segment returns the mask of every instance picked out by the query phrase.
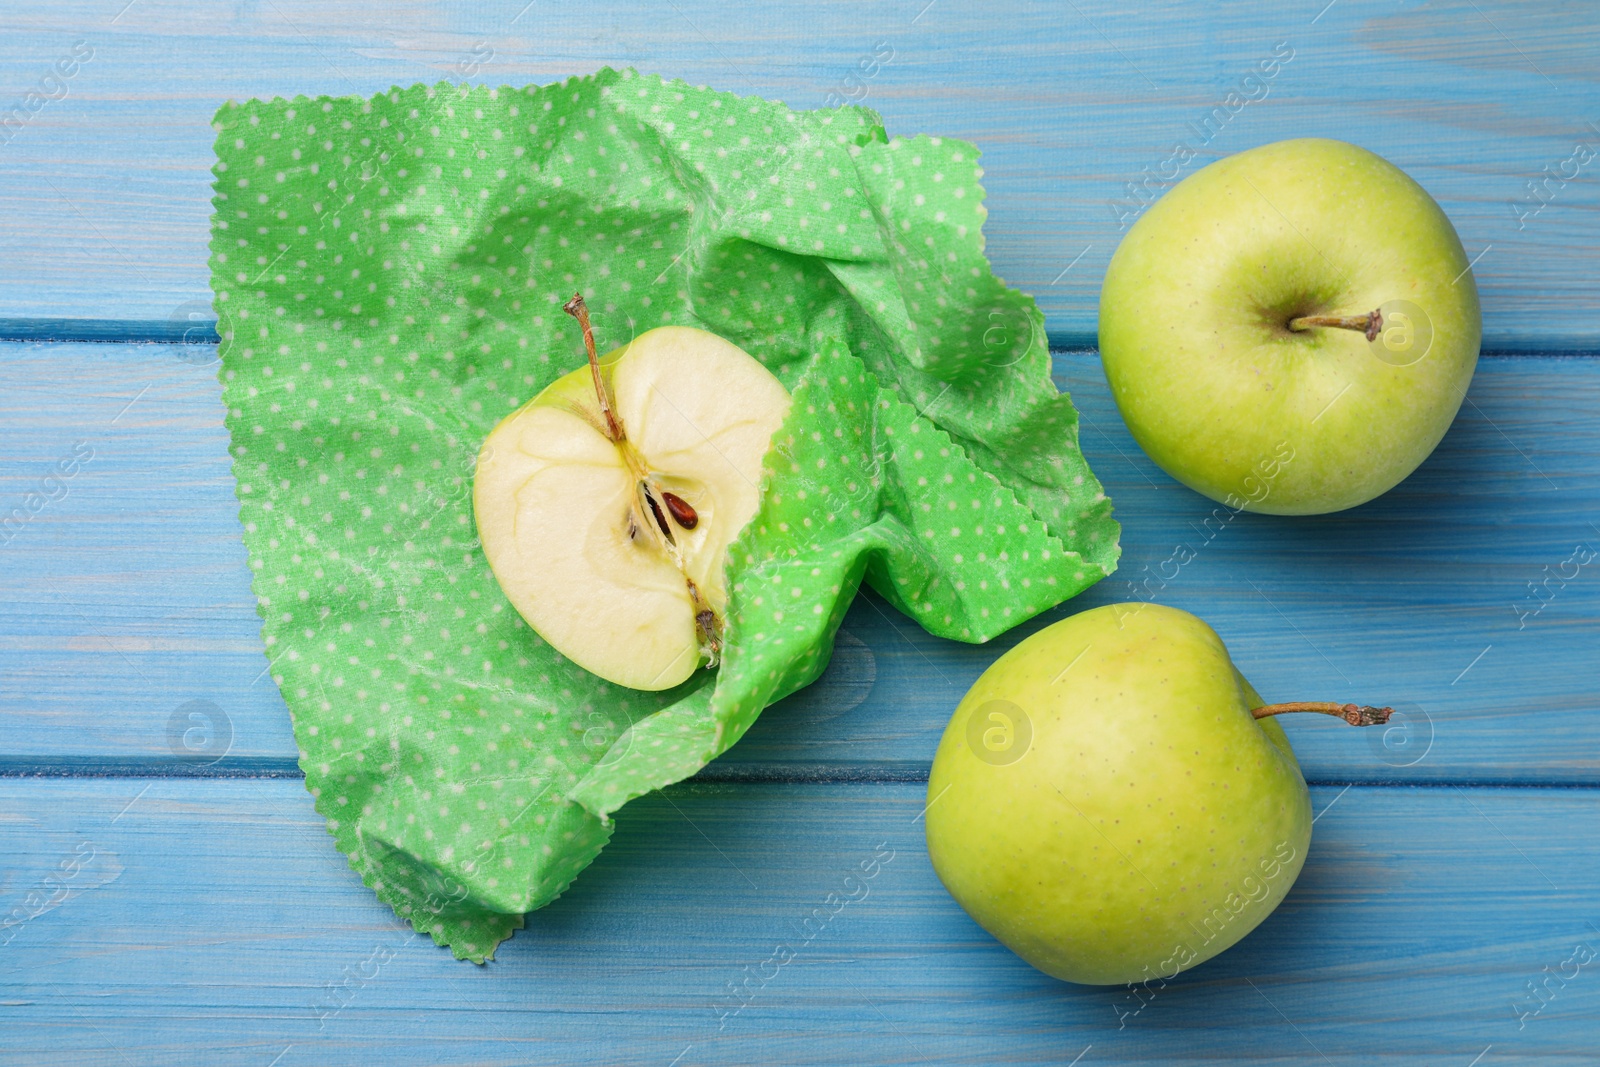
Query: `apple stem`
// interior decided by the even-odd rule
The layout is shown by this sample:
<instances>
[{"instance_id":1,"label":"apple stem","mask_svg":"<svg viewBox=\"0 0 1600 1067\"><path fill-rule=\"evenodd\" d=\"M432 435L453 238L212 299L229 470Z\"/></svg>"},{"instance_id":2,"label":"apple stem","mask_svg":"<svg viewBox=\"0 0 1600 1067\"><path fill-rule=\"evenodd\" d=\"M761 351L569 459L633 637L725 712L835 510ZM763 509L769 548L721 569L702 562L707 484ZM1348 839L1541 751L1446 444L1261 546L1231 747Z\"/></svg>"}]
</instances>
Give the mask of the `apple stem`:
<instances>
[{"instance_id":1,"label":"apple stem","mask_svg":"<svg viewBox=\"0 0 1600 1067\"><path fill-rule=\"evenodd\" d=\"M622 442L625 436L621 424L611 409L600 366L587 306L580 292L575 292L571 299L562 307L565 312L577 319L581 328L600 408L612 442Z\"/></svg>"},{"instance_id":2,"label":"apple stem","mask_svg":"<svg viewBox=\"0 0 1600 1067\"><path fill-rule=\"evenodd\" d=\"M1380 309L1376 309L1369 314L1360 316L1341 316L1319 315L1302 316L1289 320L1288 329L1298 333L1314 327L1333 327L1358 331L1363 333L1369 342L1374 341L1382 329L1383 319Z\"/></svg>"},{"instance_id":3,"label":"apple stem","mask_svg":"<svg viewBox=\"0 0 1600 1067\"><path fill-rule=\"evenodd\" d=\"M1253 717L1257 720L1280 714L1299 712L1316 712L1340 717L1350 724L1356 726L1382 725L1388 722L1394 710L1390 707L1361 706L1352 703L1322 702L1290 702L1259 707L1252 710Z\"/></svg>"}]
</instances>

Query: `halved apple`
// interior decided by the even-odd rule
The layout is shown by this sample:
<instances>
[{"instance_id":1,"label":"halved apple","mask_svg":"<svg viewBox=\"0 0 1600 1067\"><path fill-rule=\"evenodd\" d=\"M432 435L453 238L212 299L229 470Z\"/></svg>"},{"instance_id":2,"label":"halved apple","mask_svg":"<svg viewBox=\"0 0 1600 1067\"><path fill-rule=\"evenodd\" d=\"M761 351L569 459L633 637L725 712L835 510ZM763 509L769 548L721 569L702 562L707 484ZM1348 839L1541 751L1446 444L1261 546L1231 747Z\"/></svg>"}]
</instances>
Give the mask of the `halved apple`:
<instances>
[{"instance_id":1,"label":"halved apple","mask_svg":"<svg viewBox=\"0 0 1600 1067\"><path fill-rule=\"evenodd\" d=\"M479 451L474 486L474 507L484 555L509 601L536 632L570 660L610 682L642 690L666 690L719 659L726 596L724 569L728 547L758 509L763 457L789 409L790 395L771 372L737 346L705 330L670 326L650 330L602 358L597 357L583 299L576 295L565 307L582 325L590 363L560 378L494 428Z\"/></svg>"}]
</instances>

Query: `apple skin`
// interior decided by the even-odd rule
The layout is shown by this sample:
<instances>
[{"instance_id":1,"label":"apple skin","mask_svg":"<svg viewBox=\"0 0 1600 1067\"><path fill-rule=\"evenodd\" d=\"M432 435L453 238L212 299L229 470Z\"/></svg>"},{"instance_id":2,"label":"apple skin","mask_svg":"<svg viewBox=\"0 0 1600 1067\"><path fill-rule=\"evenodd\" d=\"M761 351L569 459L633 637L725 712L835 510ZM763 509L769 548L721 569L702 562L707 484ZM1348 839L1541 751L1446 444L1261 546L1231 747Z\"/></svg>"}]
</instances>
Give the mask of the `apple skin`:
<instances>
[{"instance_id":1,"label":"apple skin","mask_svg":"<svg viewBox=\"0 0 1600 1067\"><path fill-rule=\"evenodd\" d=\"M1027 638L992 664L961 701L940 742L929 780L926 834L932 866L950 893L977 923L1038 970L1067 981L1100 985L1167 979L1236 943L1271 913L1297 878L1309 847L1312 818L1308 791L1287 739L1275 720L1254 720L1250 710L1264 703L1232 665L1222 641L1205 623L1188 613L1152 604L1118 604L1078 613ZM1032 735L1025 752L979 755L970 719L992 701L1009 701L1026 714Z\"/></svg>"},{"instance_id":2,"label":"apple skin","mask_svg":"<svg viewBox=\"0 0 1600 1067\"><path fill-rule=\"evenodd\" d=\"M1151 207L1128 232L1110 262L1101 293L1099 335L1103 366L1121 415L1143 450L1180 483L1232 507L1274 514L1315 514L1342 510L1366 502L1398 484L1431 453L1453 420L1473 374L1480 346L1481 316L1475 283L1458 235L1439 205L1405 173L1374 153L1337 140L1298 139L1262 146L1215 162L1182 181ZM1432 343L1421 360L1404 366L1380 359L1360 331L1322 327L1292 333L1285 324L1301 314L1362 315L1396 299L1421 307L1432 327Z\"/></svg>"}]
</instances>

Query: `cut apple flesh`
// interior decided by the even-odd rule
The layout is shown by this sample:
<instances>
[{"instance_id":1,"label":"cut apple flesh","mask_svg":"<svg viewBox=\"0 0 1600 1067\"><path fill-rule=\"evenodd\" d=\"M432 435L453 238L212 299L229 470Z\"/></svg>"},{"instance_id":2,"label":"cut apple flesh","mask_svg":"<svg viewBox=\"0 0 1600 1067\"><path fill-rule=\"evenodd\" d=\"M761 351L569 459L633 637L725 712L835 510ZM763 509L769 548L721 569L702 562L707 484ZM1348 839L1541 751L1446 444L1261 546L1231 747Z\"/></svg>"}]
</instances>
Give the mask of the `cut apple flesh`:
<instances>
[{"instance_id":1,"label":"cut apple flesh","mask_svg":"<svg viewBox=\"0 0 1600 1067\"><path fill-rule=\"evenodd\" d=\"M474 507L485 556L507 598L533 629L560 653L607 681L642 690L670 689L703 664L716 662L726 595L724 576L727 548L758 509L763 456L789 408L789 393L762 364L728 341L697 328L663 327L648 332L598 361L612 419L607 420L590 366L567 374L496 426L480 449L474 485Z\"/></svg>"}]
</instances>

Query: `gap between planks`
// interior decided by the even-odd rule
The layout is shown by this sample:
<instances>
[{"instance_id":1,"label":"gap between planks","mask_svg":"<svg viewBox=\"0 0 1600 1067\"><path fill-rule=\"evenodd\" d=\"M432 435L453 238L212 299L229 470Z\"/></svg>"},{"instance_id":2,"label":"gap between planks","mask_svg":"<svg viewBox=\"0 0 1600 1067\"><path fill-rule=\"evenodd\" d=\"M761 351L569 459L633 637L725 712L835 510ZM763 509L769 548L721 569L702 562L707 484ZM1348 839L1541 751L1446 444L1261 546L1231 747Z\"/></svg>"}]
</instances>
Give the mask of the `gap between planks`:
<instances>
[{"instance_id":1,"label":"gap between planks","mask_svg":"<svg viewBox=\"0 0 1600 1067\"><path fill-rule=\"evenodd\" d=\"M220 344L215 320L133 320L0 318L0 342L160 344ZM1520 342L1515 339L1480 349L1482 358L1538 357L1543 358L1600 358L1600 340L1585 335L1562 339ZM1097 348L1098 339L1096 333L1081 331L1046 331L1047 347L1053 352L1093 351Z\"/></svg>"},{"instance_id":2,"label":"gap between planks","mask_svg":"<svg viewBox=\"0 0 1600 1067\"><path fill-rule=\"evenodd\" d=\"M263 779L303 780L304 775L294 760L275 757L249 758L209 765L156 760L120 760L95 757L53 760L47 757L0 758L0 779L113 779L136 780L194 779L205 780ZM679 784L916 784L928 781L930 766L909 760L888 763L838 764L711 764ZM1600 790L1600 781L1577 779L1536 780L1513 778L1370 778L1338 777L1305 779L1309 788L1532 790Z\"/></svg>"}]
</instances>

